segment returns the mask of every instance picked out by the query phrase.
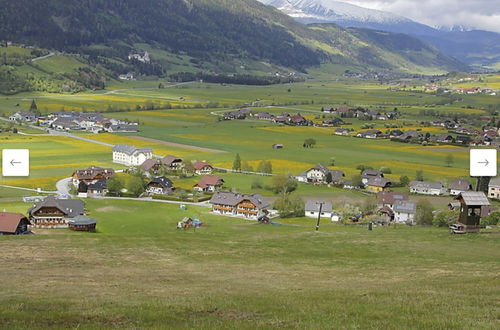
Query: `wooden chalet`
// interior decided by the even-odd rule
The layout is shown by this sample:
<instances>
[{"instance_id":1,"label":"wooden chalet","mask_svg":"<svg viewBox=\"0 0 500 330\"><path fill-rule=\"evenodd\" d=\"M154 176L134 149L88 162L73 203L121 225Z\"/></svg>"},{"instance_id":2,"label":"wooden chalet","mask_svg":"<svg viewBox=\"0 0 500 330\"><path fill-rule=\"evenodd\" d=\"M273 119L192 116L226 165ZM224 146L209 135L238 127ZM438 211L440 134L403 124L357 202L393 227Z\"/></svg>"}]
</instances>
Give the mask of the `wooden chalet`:
<instances>
[{"instance_id":1,"label":"wooden chalet","mask_svg":"<svg viewBox=\"0 0 500 330\"><path fill-rule=\"evenodd\" d=\"M24 215L17 213L4 212L0 212L0 235L19 235L26 234L30 233L28 226L32 224Z\"/></svg>"},{"instance_id":2,"label":"wooden chalet","mask_svg":"<svg viewBox=\"0 0 500 330\"><path fill-rule=\"evenodd\" d=\"M182 167L183 163L182 159L178 157L171 155L170 155L163 157L161 160L161 164L168 167L170 169L174 170L179 169Z\"/></svg>"},{"instance_id":3,"label":"wooden chalet","mask_svg":"<svg viewBox=\"0 0 500 330\"><path fill-rule=\"evenodd\" d=\"M213 166L206 162L202 161L198 161L193 164L195 171L196 174L199 175L207 175L212 173L213 171Z\"/></svg>"},{"instance_id":4,"label":"wooden chalet","mask_svg":"<svg viewBox=\"0 0 500 330\"><path fill-rule=\"evenodd\" d=\"M29 217L36 227L47 228L67 228L69 220L74 218L79 215L84 215L84 204L82 200L64 199L57 199L53 196L48 196L41 202L29 209Z\"/></svg>"},{"instance_id":5,"label":"wooden chalet","mask_svg":"<svg viewBox=\"0 0 500 330\"><path fill-rule=\"evenodd\" d=\"M267 210L270 206L269 202L260 195L256 194L244 194L228 192L217 192L211 197L210 203L212 206L212 212L218 214L226 216L233 216L256 220L260 217L267 214Z\"/></svg>"},{"instance_id":6,"label":"wooden chalet","mask_svg":"<svg viewBox=\"0 0 500 330\"><path fill-rule=\"evenodd\" d=\"M173 183L170 179L163 176L161 177L157 177L153 179L147 184L146 188L146 192L151 195L157 194L160 195L165 195L170 194L174 191Z\"/></svg>"},{"instance_id":7,"label":"wooden chalet","mask_svg":"<svg viewBox=\"0 0 500 330\"><path fill-rule=\"evenodd\" d=\"M103 168L95 166L90 166L89 168L75 171L72 175L73 184L76 188L82 182L88 185L96 182L102 179L108 179L115 174L114 169L110 168Z\"/></svg>"},{"instance_id":8,"label":"wooden chalet","mask_svg":"<svg viewBox=\"0 0 500 330\"><path fill-rule=\"evenodd\" d=\"M220 177L218 176L206 175L201 178L199 182L195 185L194 186L194 190L202 192L215 192L216 190L221 188L224 184L224 180Z\"/></svg>"}]
</instances>

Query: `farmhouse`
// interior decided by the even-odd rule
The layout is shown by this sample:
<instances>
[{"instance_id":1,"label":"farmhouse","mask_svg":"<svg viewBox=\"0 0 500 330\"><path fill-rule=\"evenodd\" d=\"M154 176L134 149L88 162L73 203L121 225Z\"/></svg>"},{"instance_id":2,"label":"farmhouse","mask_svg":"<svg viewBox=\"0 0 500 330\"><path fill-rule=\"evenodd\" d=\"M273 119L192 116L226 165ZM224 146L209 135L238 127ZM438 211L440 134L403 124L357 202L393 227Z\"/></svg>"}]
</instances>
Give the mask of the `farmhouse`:
<instances>
[{"instance_id":1,"label":"farmhouse","mask_svg":"<svg viewBox=\"0 0 500 330\"><path fill-rule=\"evenodd\" d=\"M381 137L382 133L381 131L376 129L371 129L373 130L369 130L357 133L357 135L356 136L361 138L374 139Z\"/></svg>"},{"instance_id":2,"label":"farmhouse","mask_svg":"<svg viewBox=\"0 0 500 330\"><path fill-rule=\"evenodd\" d=\"M182 160L181 158L171 155L167 155L161 159L161 164L166 166L170 169L172 170L176 170L182 168L183 165Z\"/></svg>"},{"instance_id":3,"label":"farmhouse","mask_svg":"<svg viewBox=\"0 0 500 330\"><path fill-rule=\"evenodd\" d=\"M0 212L0 235L18 235L30 233L28 226L32 224L24 215L17 213L4 212Z\"/></svg>"},{"instance_id":4,"label":"farmhouse","mask_svg":"<svg viewBox=\"0 0 500 330\"><path fill-rule=\"evenodd\" d=\"M397 192L383 191L378 193L377 197L378 201L378 207L381 208L385 206L386 206L392 209L396 201L408 201L409 199L408 195L409 194Z\"/></svg>"},{"instance_id":5,"label":"farmhouse","mask_svg":"<svg viewBox=\"0 0 500 330\"><path fill-rule=\"evenodd\" d=\"M389 188L390 188L392 184L390 180L382 177L373 177L369 178L366 184L366 190L372 192L376 193L384 191Z\"/></svg>"},{"instance_id":6,"label":"farmhouse","mask_svg":"<svg viewBox=\"0 0 500 330\"><path fill-rule=\"evenodd\" d=\"M160 160L158 159L147 159L141 164L140 169L146 172L151 172L156 173L160 170L162 165Z\"/></svg>"},{"instance_id":7,"label":"farmhouse","mask_svg":"<svg viewBox=\"0 0 500 330\"><path fill-rule=\"evenodd\" d=\"M107 187L107 179L104 179L104 178L88 185L87 190L87 197L98 197L107 195L108 192Z\"/></svg>"},{"instance_id":8,"label":"farmhouse","mask_svg":"<svg viewBox=\"0 0 500 330\"><path fill-rule=\"evenodd\" d=\"M37 204L28 210L30 219L36 227L49 228L68 228L68 221L79 215L84 215L84 204L81 200L65 199L57 199L53 196L48 196L41 202Z\"/></svg>"},{"instance_id":9,"label":"farmhouse","mask_svg":"<svg viewBox=\"0 0 500 330\"><path fill-rule=\"evenodd\" d=\"M482 214L482 208L491 205L486 196L483 192L469 191L459 194L455 199L459 201L461 205L460 209L459 224L464 228L465 232L470 233L478 233L480 230L480 221Z\"/></svg>"},{"instance_id":10,"label":"farmhouse","mask_svg":"<svg viewBox=\"0 0 500 330\"><path fill-rule=\"evenodd\" d=\"M213 169L212 165L209 164L209 163L202 161L198 161L193 164L195 171L196 174L199 175L207 175L212 173Z\"/></svg>"},{"instance_id":11,"label":"farmhouse","mask_svg":"<svg viewBox=\"0 0 500 330\"><path fill-rule=\"evenodd\" d=\"M331 220L333 215L333 206L331 202L323 202L312 200L310 200L305 203L305 217L318 218L319 215L322 218L327 218ZM322 203L321 210L321 214L320 211L320 206Z\"/></svg>"},{"instance_id":12,"label":"farmhouse","mask_svg":"<svg viewBox=\"0 0 500 330\"><path fill-rule=\"evenodd\" d=\"M435 182L415 181L411 181L409 185L411 194L412 193L427 195L440 195L444 194L446 190L445 189L441 183Z\"/></svg>"},{"instance_id":13,"label":"farmhouse","mask_svg":"<svg viewBox=\"0 0 500 330\"><path fill-rule=\"evenodd\" d=\"M462 179L455 179L450 185L450 195L454 196L458 196L459 194L463 192L472 190L472 186L470 182L468 180Z\"/></svg>"},{"instance_id":14,"label":"farmhouse","mask_svg":"<svg viewBox=\"0 0 500 330\"><path fill-rule=\"evenodd\" d=\"M500 177L495 177L490 180L488 187L488 196L491 198L496 199L500 199Z\"/></svg>"},{"instance_id":15,"label":"farmhouse","mask_svg":"<svg viewBox=\"0 0 500 330\"><path fill-rule=\"evenodd\" d=\"M151 195L156 195L154 194L162 195L171 194L174 190L173 186L173 182L169 179L163 176L161 177L157 177L151 180L146 186L146 192Z\"/></svg>"},{"instance_id":16,"label":"farmhouse","mask_svg":"<svg viewBox=\"0 0 500 330\"><path fill-rule=\"evenodd\" d=\"M95 166L90 166L89 168L75 171L72 175L72 182L75 187L78 187L81 182L83 182L88 185L96 182L102 179L108 179L115 174L114 169L110 168L103 168Z\"/></svg>"},{"instance_id":17,"label":"farmhouse","mask_svg":"<svg viewBox=\"0 0 500 330\"><path fill-rule=\"evenodd\" d=\"M113 147L113 162L121 164L128 166L138 166L144 163L148 159L153 158L152 148L137 148L130 145L126 145L120 144Z\"/></svg>"},{"instance_id":18,"label":"farmhouse","mask_svg":"<svg viewBox=\"0 0 500 330\"><path fill-rule=\"evenodd\" d=\"M194 185L194 190L202 192L214 192L219 189L224 185L224 181L221 177L217 176L207 175L202 177L198 183Z\"/></svg>"},{"instance_id":19,"label":"farmhouse","mask_svg":"<svg viewBox=\"0 0 500 330\"><path fill-rule=\"evenodd\" d=\"M344 136L349 136L350 130L351 129L343 128L337 128L335 131L335 135Z\"/></svg>"},{"instance_id":20,"label":"farmhouse","mask_svg":"<svg viewBox=\"0 0 500 330\"><path fill-rule=\"evenodd\" d=\"M370 169L366 169L368 170L364 170L361 175L362 181L362 182L365 186L367 184L369 179L378 177L383 178L384 176L384 175L381 171Z\"/></svg>"},{"instance_id":21,"label":"farmhouse","mask_svg":"<svg viewBox=\"0 0 500 330\"><path fill-rule=\"evenodd\" d=\"M405 200L396 200L393 206L394 218L394 222L400 223L413 224L415 223L416 203L411 201Z\"/></svg>"},{"instance_id":22,"label":"farmhouse","mask_svg":"<svg viewBox=\"0 0 500 330\"><path fill-rule=\"evenodd\" d=\"M269 202L261 196L257 194L244 194L228 192L217 192L211 197L210 203L212 206L212 212L218 214L226 216L232 216L243 217L243 218L256 220L260 217L267 214L267 210L270 206Z\"/></svg>"},{"instance_id":23,"label":"farmhouse","mask_svg":"<svg viewBox=\"0 0 500 330\"><path fill-rule=\"evenodd\" d=\"M29 112L17 112L15 113L9 117L9 120L14 121L20 121L33 122L37 120L37 116L35 113Z\"/></svg>"},{"instance_id":24,"label":"farmhouse","mask_svg":"<svg viewBox=\"0 0 500 330\"><path fill-rule=\"evenodd\" d=\"M301 182L314 183L327 183L328 176L331 176L331 183L335 184L342 183L343 179L345 175L342 171L335 170L331 170L320 164L319 164L314 167L300 174L296 179Z\"/></svg>"}]
</instances>

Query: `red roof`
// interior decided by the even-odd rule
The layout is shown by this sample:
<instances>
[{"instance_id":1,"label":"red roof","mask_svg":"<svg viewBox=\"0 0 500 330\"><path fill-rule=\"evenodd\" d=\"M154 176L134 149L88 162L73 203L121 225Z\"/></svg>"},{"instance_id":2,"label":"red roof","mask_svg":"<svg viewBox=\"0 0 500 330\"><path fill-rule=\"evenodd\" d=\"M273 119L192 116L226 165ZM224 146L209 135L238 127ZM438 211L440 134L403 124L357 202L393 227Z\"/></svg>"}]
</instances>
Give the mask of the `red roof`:
<instances>
[{"instance_id":1,"label":"red roof","mask_svg":"<svg viewBox=\"0 0 500 330\"><path fill-rule=\"evenodd\" d=\"M9 233L15 233L19 224L22 219L27 218L23 215L18 213L0 212L0 232Z\"/></svg>"},{"instance_id":2,"label":"red roof","mask_svg":"<svg viewBox=\"0 0 500 330\"><path fill-rule=\"evenodd\" d=\"M207 176L203 176L200 180L195 186L197 186L201 188L206 188L209 186L214 186L219 185L225 181L220 177L219 176L205 175Z\"/></svg>"},{"instance_id":3,"label":"red roof","mask_svg":"<svg viewBox=\"0 0 500 330\"><path fill-rule=\"evenodd\" d=\"M196 170L201 170L206 167L208 167L206 166L212 167L211 165L206 162L199 161L201 162L195 162L194 165L193 165Z\"/></svg>"},{"instance_id":4,"label":"red roof","mask_svg":"<svg viewBox=\"0 0 500 330\"><path fill-rule=\"evenodd\" d=\"M379 192L378 195L379 202L382 204L386 204L393 205L396 200L402 200L406 201L410 199L406 193L394 192L389 192L385 191L383 192Z\"/></svg>"}]
</instances>

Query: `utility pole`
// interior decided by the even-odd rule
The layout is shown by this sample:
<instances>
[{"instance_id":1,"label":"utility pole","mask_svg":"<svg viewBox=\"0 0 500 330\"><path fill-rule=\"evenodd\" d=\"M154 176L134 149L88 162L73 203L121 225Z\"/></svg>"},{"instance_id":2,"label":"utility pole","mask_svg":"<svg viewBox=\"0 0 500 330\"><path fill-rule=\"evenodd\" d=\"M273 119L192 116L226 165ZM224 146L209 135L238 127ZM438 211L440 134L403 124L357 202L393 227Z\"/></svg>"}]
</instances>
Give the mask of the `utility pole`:
<instances>
[{"instance_id":1,"label":"utility pole","mask_svg":"<svg viewBox=\"0 0 500 330\"><path fill-rule=\"evenodd\" d=\"M316 231L319 231L320 221L322 209L324 202L318 202L315 204L319 205L319 210L317 222L316 227Z\"/></svg>"}]
</instances>

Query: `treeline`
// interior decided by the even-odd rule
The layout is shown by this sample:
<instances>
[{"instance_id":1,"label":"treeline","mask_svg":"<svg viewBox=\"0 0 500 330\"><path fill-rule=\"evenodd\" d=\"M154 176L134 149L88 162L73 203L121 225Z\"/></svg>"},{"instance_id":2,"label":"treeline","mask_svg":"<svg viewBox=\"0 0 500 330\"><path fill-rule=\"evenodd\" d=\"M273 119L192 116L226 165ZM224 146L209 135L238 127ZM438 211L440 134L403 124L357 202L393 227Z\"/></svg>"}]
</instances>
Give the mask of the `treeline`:
<instances>
[{"instance_id":1,"label":"treeline","mask_svg":"<svg viewBox=\"0 0 500 330\"><path fill-rule=\"evenodd\" d=\"M249 85L267 85L287 83L302 81L305 79L301 78L285 77L273 76L260 76L244 74L227 75L221 74L217 75L199 72L198 73L186 72L180 72L178 73L172 74L168 77L173 81L178 82L186 82L198 80L203 80L204 82Z\"/></svg>"}]
</instances>

